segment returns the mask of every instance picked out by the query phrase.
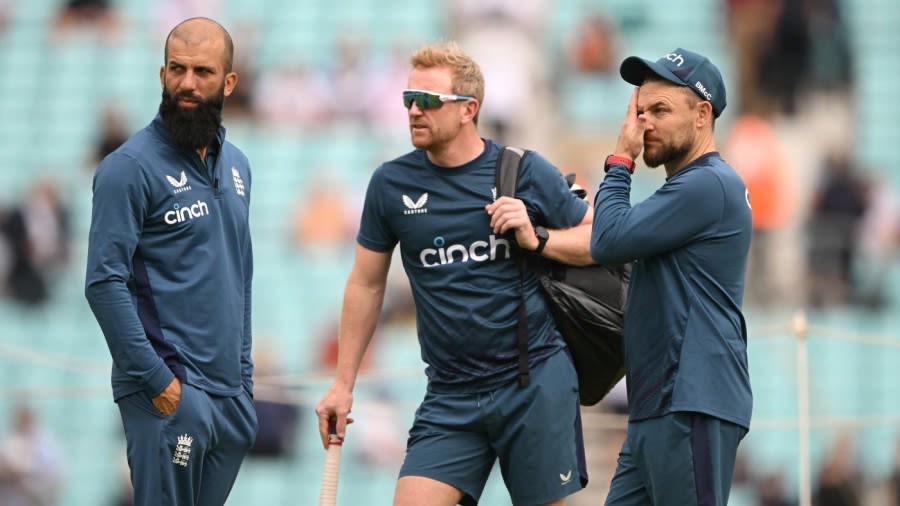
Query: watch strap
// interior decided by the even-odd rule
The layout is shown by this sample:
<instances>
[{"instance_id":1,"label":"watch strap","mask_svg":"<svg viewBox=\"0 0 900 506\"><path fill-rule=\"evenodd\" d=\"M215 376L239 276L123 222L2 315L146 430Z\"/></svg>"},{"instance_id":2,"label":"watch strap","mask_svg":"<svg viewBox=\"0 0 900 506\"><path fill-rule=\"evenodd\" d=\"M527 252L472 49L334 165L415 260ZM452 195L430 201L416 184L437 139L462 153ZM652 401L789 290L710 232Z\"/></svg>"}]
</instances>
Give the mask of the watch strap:
<instances>
[{"instance_id":1,"label":"watch strap","mask_svg":"<svg viewBox=\"0 0 900 506\"><path fill-rule=\"evenodd\" d=\"M535 226L535 234L538 240L538 246L532 251L536 254L540 254L545 247L549 237L547 230L541 226Z\"/></svg>"},{"instance_id":2,"label":"watch strap","mask_svg":"<svg viewBox=\"0 0 900 506\"><path fill-rule=\"evenodd\" d=\"M604 169L607 173L611 165L624 165L632 174L634 171L636 166L635 161L631 159L626 157L614 155L609 155L606 159Z\"/></svg>"}]
</instances>

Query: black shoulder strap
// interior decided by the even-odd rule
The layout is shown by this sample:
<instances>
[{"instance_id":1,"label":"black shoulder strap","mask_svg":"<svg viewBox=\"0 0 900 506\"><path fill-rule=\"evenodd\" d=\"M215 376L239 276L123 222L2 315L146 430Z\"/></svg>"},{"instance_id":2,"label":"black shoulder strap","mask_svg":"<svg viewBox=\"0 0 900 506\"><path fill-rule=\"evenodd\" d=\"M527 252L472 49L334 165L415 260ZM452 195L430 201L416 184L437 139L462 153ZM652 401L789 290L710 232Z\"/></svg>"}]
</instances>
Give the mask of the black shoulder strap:
<instances>
[{"instance_id":1,"label":"black shoulder strap","mask_svg":"<svg viewBox=\"0 0 900 506\"><path fill-rule=\"evenodd\" d=\"M506 146L502 151L498 159L496 173L496 181L497 197L504 196L515 197L519 174L523 162L529 151L518 148Z\"/></svg>"},{"instance_id":2,"label":"black shoulder strap","mask_svg":"<svg viewBox=\"0 0 900 506\"><path fill-rule=\"evenodd\" d=\"M528 364L528 323L524 287L524 275L527 260L525 254L516 255L519 270L520 300L518 310L517 341L518 355L518 380L521 387L529 386L530 376ZM498 158L496 170L496 183L497 197L504 196L515 197L519 174L522 164L529 151L511 147L505 147Z\"/></svg>"}]
</instances>

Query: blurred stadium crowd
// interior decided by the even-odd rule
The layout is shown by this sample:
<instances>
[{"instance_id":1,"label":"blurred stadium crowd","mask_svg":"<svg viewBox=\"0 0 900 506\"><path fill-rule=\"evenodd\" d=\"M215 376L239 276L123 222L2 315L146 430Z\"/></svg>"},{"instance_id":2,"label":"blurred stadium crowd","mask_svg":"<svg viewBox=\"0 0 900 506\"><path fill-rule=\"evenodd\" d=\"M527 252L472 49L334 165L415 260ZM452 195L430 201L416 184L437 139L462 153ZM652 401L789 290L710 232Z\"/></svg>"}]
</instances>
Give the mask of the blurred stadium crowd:
<instances>
[{"instance_id":1,"label":"blurred stadium crowd","mask_svg":"<svg viewBox=\"0 0 900 506\"><path fill-rule=\"evenodd\" d=\"M617 75L620 60L632 54L654 59L679 46L706 54L721 68L728 86L728 107L716 127L719 149L744 176L752 196L755 234L746 296L756 408L754 426L743 447L731 504L768 506L798 504L796 373L790 316L803 310L811 323L810 360L814 505L900 504L900 369L898 240L900 236L900 103L893 99L900 77L900 6L895 0L305 0L0 0L0 263L0 505L126 505L128 488L116 412L108 394L108 351L81 293L93 170L99 160L153 118L160 99L158 75L166 32L181 19L201 14L219 20L234 36L239 83L224 112L230 140L246 152L254 168L253 230L257 265L254 314L261 438L238 479L230 504L313 504L317 496L321 457L310 401L318 397L335 357L336 320L367 177L380 162L409 150L405 113L399 98L407 75L406 56L421 43L453 38L482 65L488 87L480 124L483 133L504 143L536 149L592 189L602 180L602 161L612 148L631 88ZM358 395L340 504L388 504L413 406L422 392L409 295L399 268L396 277ZM622 433L623 396L617 395L586 411L593 483L571 501L573 505L601 504ZM650 194L665 175L639 165L634 182L637 199ZM509 504L495 483L485 493L484 504Z\"/></svg>"}]
</instances>

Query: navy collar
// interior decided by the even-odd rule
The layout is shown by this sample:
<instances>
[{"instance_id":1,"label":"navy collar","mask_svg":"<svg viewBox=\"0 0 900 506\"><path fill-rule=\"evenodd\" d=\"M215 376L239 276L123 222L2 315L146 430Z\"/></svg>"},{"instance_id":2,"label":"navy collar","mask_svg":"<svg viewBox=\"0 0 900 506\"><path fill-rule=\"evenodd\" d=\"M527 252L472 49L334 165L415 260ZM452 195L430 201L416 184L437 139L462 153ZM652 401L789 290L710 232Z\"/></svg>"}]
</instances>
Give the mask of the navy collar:
<instances>
[{"instance_id":1,"label":"navy collar","mask_svg":"<svg viewBox=\"0 0 900 506\"><path fill-rule=\"evenodd\" d=\"M689 171L694 168L703 164L707 160L711 158L721 158L719 151L711 151L704 154L693 160L687 164L680 170L672 176L666 178L666 182L684 173Z\"/></svg>"}]
</instances>

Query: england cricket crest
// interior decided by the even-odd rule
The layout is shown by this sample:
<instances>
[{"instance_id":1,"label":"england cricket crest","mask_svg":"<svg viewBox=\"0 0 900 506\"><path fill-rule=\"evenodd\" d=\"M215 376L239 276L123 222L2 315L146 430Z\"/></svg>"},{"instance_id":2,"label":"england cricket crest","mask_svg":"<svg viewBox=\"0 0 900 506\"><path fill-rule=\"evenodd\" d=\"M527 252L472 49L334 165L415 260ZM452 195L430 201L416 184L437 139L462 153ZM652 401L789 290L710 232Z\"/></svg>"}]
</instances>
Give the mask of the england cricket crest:
<instances>
[{"instance_id":1,"label":"england cricket crest","mask_svg":"<svg viewBox=\"0 0 900 506\"><path fill-rule=\"evenodd\" d=\"M234 185L236 193L241 196L245 196L245 188L244 183L242 179L238 170L234 167L232 167L231 170L233 178Z\"/></svg>"},{"instance_id":2,"label":"england cricket crest","mask_svg":"<svg viewBox=\"0 0 900 506\"><path fill-rule=\"evenodd\" d=\"M191 450L193 439L190 435L185 434L177 437L177 444L173 453L173 458L172 460L173 464L179 465L185 467L187 466L190 458Z\"/></svg>"}]
</instances>

